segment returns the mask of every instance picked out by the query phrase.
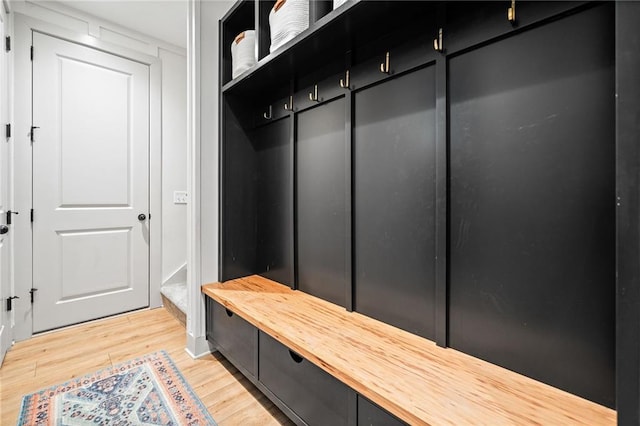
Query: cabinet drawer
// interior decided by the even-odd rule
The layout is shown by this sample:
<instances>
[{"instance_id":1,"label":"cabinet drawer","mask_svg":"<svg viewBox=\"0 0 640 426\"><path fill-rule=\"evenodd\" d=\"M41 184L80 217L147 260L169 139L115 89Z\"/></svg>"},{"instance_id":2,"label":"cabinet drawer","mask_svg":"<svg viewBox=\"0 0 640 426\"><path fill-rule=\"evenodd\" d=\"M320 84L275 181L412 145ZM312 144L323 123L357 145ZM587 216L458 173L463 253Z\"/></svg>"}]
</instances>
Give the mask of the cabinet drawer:
<instances>
[{"instance_id":1,"label":"cabinet drawer","mask_svg":"<svg viewBox=\"0 0 640 426\"><path fill-rule=\"evenodd\" d=\"M207 297L207 337L215 342L223 354L231 360L237 367L241 367L255 377L256 354L257 344L257 329L239 316L218 303Z\"/></svg>"},{"instance_id":2,"label":"cabinet drawer","mask_svg":"<svg viewBox=\"0 0 640 426\"><path fill-rule=\"evenodd\" d=\"M266 334L260 332L259 341L259 380L264 385L303 420L309 425L346 425L348 417L348 387L307 360L299 356Z\"/></svg>"},{"instance_id":3,"label":"cabinet drawer","mask_svg":"<svg viewBox=\"0 0 640 426\"><path fill-rule=\"evenodd\" d=\"M389 413L358 394L358 412L357 419L358 417L357 426L405 426L406 424Z\"/></svg>"}]
</instances>

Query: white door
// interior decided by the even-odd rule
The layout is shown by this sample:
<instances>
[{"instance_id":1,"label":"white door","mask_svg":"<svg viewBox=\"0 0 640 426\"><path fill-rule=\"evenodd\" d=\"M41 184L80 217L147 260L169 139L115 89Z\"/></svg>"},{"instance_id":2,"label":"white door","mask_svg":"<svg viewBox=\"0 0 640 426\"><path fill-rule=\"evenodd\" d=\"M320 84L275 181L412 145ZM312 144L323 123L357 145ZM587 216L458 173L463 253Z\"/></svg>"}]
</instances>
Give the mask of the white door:
<instances>
[{"instance_id":1,"label":"white door","mask_svg":"<svg viewBox=\"0 0 640 426\"><path fill-rule=\"evenodd\" d=\"M149 66L46 35L33 32L33 126L39 127L33 130L33 286L35 290L33 310L33 331L38 332L148 306L149 302Z\"/></svg>"},{"instance_id":2,"label":"white door","mask_svg":"<svg viewBox=\"0 0 640 426\"><path fill-rule=\"evenodd\" d=\"M8 202L9 158L9 141L4 133L0 137L0 365L2 364L6 352L10 347L12 339L11 317L7 307L6 301L8 297L12 296L9 271L10 261L9 256L10 246L10 226L6 226L6 213L9 209ZM6 53L3 48L0 57L0 124L3 128L8 121L8 101L7 64ZM5 35L4 10L0 14L0 35L3 41Z\"/></svg>"}]
</instances>

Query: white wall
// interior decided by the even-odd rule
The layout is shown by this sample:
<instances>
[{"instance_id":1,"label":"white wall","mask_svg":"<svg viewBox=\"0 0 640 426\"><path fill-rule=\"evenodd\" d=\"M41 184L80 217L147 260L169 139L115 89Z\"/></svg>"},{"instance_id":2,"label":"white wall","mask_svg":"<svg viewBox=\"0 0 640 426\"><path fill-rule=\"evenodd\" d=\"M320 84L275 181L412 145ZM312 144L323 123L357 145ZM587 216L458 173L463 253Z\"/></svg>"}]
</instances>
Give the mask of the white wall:
<instances>
[{"instance_id":1,"label":"white wall","mask_svg":"<svg viewBox=\"0 0 640 426\"><path fill-rule=\"evenodd\" d=\"M55 2L33 2L17 0L11 2L13 14L20 14L68 31L76 35L79 42L91 45L114 46L114 50L137 52L160 59L157 83L152 84L152 92L161 103L158 108L158 118L162 109L161 133L151 139L162 142L160 147L152 147L151 151L162 149L162 156L151 164L152 186L151 191L158 200L157 207L151 211L161 211L160 217L151 223L153 235L157 235L157 241L163 241L156 251L152 242L152 264L157 257L158 268L152 268L150 288L150 305L154 307L162 304L158 288L166 280L186 264L186 205L173 205L173 190L186 190L186 155L187 149L186 112L186 50L105 21ZM25 305L24 309L17 309L15 339L22 340L31 336L29 307ZM30 73L25 70L17 70L14 81L15 87L30 86ZM14 180L16 193L21 182L29 184L30 178ZM20 280L27 286L28 276L16 276L16 286ZM20 253L21 257L30 256L30 247ZM24 33L20 37L16 34L16 48L20 38L31 37ZM28 200L24 200L22 208L28 212ZM161 223L162 229L153 230L154 225ZM16 259L17 265L21 259Z\"/></svg>"},{"instance_id":2,"label":"white wall","mask_svg":"<svg viewBox=\"0 0 640 426\"><path fill-rule=\"evenodd\" d=\"M187 185L187 65L185 56L160 48L159 56L162 61L162 181L162 239L163 243L162 260L162 275L163 283L170 281L175 282L184 282L186 278L187 224L187 209L186 204L173 204L173 191L186 191Z\"/></svg>"}]
</instances>

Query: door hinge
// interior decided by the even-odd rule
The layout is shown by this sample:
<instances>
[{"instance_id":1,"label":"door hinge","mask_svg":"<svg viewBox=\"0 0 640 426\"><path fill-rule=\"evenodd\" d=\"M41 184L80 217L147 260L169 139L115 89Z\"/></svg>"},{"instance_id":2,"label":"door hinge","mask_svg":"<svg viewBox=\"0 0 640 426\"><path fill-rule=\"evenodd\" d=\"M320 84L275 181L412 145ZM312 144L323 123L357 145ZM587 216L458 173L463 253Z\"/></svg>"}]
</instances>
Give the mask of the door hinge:
<instances>
[{"instance_id":1,"label":"door hinge","mask_svg":"<svg viewBox=\"0 0 640 426\"><path fill-rule=\"evenodd\" d=\"M8 52L11 50L11 38L10 36L6 36L5 39L5 51Z\"/></svg>"},{"instance_id":2,"label":"door hinge","mask_svg":"<svg viewBox=\"0 0 640 426\"><path fill-rule=\"evenodd\" d=\"M33 61L34 57L34 50L33 46L30 46L30 60Z\"/></svg>"},{"instance_id":3,"label":"door hinge","mask_svg":"<svg viewBox=\"0 0 640 426\"><path fill-rule=\"evenodd\" d=\"M17 296L11 296L13 297L8 297L6 300L6 310L8 311L12 311L12 304L13 306L12 300L15 299L19 299L19 297Z\"/></svg>"},{"instance_id":4,"label":"door hinge","mask_svg":"<svg viewBox=\"0 0 640 426\"><path fill-rule=\"evenodd\" d=\"M19 212L8 210L6 213L6 225L11 225L12 223L12 215L18 215L19 213Z\"/></svg>"},{"instance_id":5,"label":"door hinge","mask_svg":"<svg viewBox=\"0 0 640 426\"><path fill-rule=\"evenodd\" d=\"M34 208L30 209L30 222L34 223L34 209L32 209Z\"/></svg>"},{"instance_id":6,"label":"door hinge","mask_svg":"<svg viewBox=\"0 0 640 426\"><path fill-rule=\"evenodd\" d=\"M33 143L35 141L34 136L35 138L35 134L34 130L40 128L37 126L31 126L30 135L30 141Z\"/></svg>"},{"instance_id":7,"label":"door hinge","mask_svg":"<svg viewBox=\"0 0 640 426\"><path fill-rule=\"evenodd\" d=\"M29 290L30 296L30 300L32 305L34 302L34 293L38 291L38 289L37 288L33 288Z\"/></svg>"},{"instance_id":8,"label":"door hinge","mask_svg":"<svg viewBox=\"0 0 640 426\"><path fill-rule=\"evenodd\" d=\"M11 136L11 125L9 122L5 127L5 136L8 140Z\"/></svg>"}]
</instances>

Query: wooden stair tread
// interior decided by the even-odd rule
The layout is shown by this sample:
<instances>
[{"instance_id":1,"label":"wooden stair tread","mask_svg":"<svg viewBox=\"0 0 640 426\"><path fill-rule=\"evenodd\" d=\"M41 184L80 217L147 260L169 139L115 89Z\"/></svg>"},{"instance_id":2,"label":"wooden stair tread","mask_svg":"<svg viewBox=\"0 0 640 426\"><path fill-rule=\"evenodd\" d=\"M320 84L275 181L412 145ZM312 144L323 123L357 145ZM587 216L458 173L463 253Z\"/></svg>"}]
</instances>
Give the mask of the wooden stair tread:
<instances>
[{"instance_id":1,"label":"wooden stair tread","mask_svg":"<svg viewBox=\"0 0 640 426\"><path fill-rule=\"evenodd\" d=\"M202 292L352 388L359 393L410 424L563 424L616 424L616 412L610 409L500 367L449 348L441 348L430 341L355 312L348 312L341 307L259 276L255 275L221 283L206 284L202 288Z\"/></svg>"}]
</instances>

